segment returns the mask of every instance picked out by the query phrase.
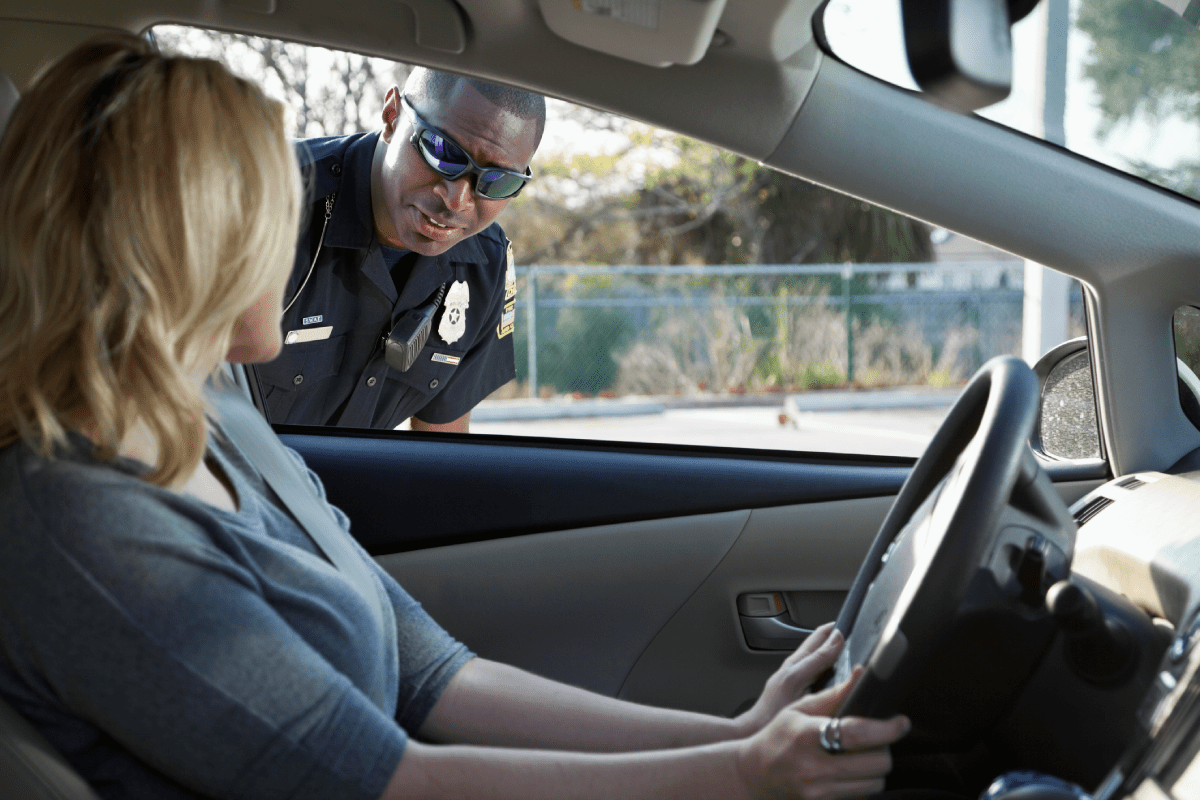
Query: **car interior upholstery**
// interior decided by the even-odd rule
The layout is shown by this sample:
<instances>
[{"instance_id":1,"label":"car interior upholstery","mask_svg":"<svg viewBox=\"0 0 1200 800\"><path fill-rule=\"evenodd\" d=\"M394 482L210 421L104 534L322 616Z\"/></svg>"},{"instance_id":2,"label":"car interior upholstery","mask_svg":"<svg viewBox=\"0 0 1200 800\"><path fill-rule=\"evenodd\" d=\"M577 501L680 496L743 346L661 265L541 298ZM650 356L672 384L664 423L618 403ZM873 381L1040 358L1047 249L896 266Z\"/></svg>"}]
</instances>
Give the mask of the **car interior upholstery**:
<instances>
[{"instance_id":1,"label":"car interior upholstery","mask_svg":"<svg viewBox=\"0 0 1200 800\"><path fill-rule=\"evenodd\" d=\"M1085 285L1087 341L1103 459L1076 463L1039 454L1019 480L1049 480L1063 507L1047 510L1018 497L1013 512L1074 521L1064 550L1101 623L1130 630L1142 659L1118 678L1079 675L1096 621L1060 612L1091 632L1059 636L1025 679L1035 688L1014 708L1008 742L1029 734L1021 758L1041 769L1087 777L1098 799L1131 774L1181 762L1176 750L1126 755L1115 783L1109 769L1133 739L1188 711L1181 694L1200 663L1189 648L1200 625L1200 570L1191 526L1200 507L1200 431L1180 406L1171 316L1181 305L1200 305L1200 203L976 116L952 114L828 55L813 20L823 0L728 0L694 64L686 37L636 59L611 31L577 34L554 26L551 0L355 0L337 4L306 0L0 0L0 126L39 66L101 30L141 32L163 22L267 36L431 66L509 84L677 131L784 172L954 231L1068 274ZM277 431L322 477L332 501L351 515L356 538L437 620L480 654L612 696L724 715L743 709L782 659L717 632L743 625L732 599L778 587L786 596L795 626L806 629L836 615L913 465L911 459L704 452L485 436L469 442L447 437L278 426ZM92 791L15 710L0 701L0 791L31 798L93 798ZM1045 538L1032 534L985 563L1018 584L1045 562ZM396 532L395 509L380 500L397 486L426 499L406 532ZM1086 745L1062 746L1082 726L1101 728L1115 719L1123 727L1088 756ZM480 488L468 501L443 489L458 480ZM232 377L252 397L252 378L235 368ZM1169 698L1175 711L1153 711ZM1059 708L1053 723L1038 715Z\"/></svg>"}]
</instances>

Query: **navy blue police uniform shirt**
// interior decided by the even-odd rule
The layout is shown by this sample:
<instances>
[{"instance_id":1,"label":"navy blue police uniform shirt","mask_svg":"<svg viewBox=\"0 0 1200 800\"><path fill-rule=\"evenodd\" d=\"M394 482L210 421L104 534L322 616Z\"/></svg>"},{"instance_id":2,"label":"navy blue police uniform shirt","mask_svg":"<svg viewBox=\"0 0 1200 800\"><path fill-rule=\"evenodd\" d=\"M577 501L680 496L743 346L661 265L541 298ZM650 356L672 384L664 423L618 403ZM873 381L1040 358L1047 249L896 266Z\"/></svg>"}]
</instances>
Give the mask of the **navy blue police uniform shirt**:
<instances>
[{"instance_id":1,"label":"navy blue police uniform shirt","mask_svg":"<svg viewBox=\"0 0 1200 800\"><path fill-rule=\"evenodd\" d=\"M497 223L433 258L380 246L375 236L370 187L371 166L379 132L309 140L298 143L299 157L313 203L297 248L295 264L285 296L290 302L306 276L320 237L328 196L337 193L318 261L304 289L282 320L285 344L279 357L257 367L270 422L278 423L391 429L412 415L431 423L447 423L462 417L491 392L515 377L513 330L515 287L507 240ZM447 343L439 332L447 304L436 313L427 343L409 370L402 372L387 366L381 341L406 311L426 303L444 283L450 290L456 281L468 286L465 330L457 340ZM393 278L411 268L406 281Z\"/></svg>"}]
</instances>

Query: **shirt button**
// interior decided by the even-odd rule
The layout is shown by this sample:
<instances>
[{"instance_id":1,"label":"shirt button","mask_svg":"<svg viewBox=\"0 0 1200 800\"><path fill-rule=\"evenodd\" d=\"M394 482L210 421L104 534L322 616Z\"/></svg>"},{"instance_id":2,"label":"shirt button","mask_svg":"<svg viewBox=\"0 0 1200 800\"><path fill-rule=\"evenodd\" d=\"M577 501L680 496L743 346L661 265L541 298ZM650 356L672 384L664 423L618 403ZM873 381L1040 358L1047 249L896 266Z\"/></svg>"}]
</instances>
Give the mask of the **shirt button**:
<instances>
[{"instance_id":1,"label":"shirt button","mask_svg":"<svg viewBox=\"0 0 1200 800\"><path fill-rule=\"evenodd\" d=\"M366 382L367 386L372 387L376 384L376 378L373 376L368 378Z\"/></svg>"},{"instance_id":2,"label":"shirt button","mask_svg":"<svg viewBox=\"0 0 1200 800\"><path fill-rule=\"evenodd\" d=\"M435 389L438 387L439 383L438 379L434 378L436 379L431 380L429 384L429 389Z\"/></svg>"},{"instance_id":3,"label":"shirt button","mask_svg":"<svg viewBox=\"0 0 1200 800\"><path fill-rule=\"evenodd\" d=\"M333 163L330 168L332 174L336 177L341 175L342 171L342 166L338 163Z\"/></svg>"},{"instance_id":4,"label":"shirt button","mask_svg":"<svg viewBox=\"0 0 1200 800\"><path fill-rule=\"evenodd\" d=\"M302 383L304 379L303 375L296 375L293 379L293 384L298 386Z\"/></svg>"}]
</instances>

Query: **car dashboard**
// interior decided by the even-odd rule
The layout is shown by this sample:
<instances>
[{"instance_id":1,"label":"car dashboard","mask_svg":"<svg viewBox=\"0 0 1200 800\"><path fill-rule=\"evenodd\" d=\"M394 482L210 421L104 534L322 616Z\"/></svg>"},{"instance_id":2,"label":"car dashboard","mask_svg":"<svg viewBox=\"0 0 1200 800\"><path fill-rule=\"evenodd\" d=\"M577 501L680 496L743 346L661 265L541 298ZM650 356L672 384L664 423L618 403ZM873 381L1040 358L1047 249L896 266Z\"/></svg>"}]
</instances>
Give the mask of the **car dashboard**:
<instances>
[{"instance_id":1,"label":"car dashboard","mask_svg":"<svg viewBox=\"0 0 1200 800\"><path fill-rule=\"evenodd\" d=\"M1200 592L1200 540L1193 527L1200 510L1200 471L1175 474L1145 471L1106 483L1081 499L1071 509L1079 526L1073 572L1111 587L1157 617L1179 626L1192 613Z\"/></svg>"},{"instance_id":2,"label":"car dashboard","mask_svg":"<svg viewBox=\"0 0 1200 800\"><path fill-rule=\"evenodd\" d=\"M1079 527L1072 570L1075 579L1098 584L1148 613L1169 643L1161 658L1139 669L1142 698L1135 712L1132 737L1122 756L1091 794L1097 800L1129 797L1138 800L1181 800L1200 796L1200 542L1194 523L1200 513L1200 472L1190 471L1176 473L1146 472L1123 476L1104 484L1076 502L1070 509Z\"/></svg>"}]
</instances>

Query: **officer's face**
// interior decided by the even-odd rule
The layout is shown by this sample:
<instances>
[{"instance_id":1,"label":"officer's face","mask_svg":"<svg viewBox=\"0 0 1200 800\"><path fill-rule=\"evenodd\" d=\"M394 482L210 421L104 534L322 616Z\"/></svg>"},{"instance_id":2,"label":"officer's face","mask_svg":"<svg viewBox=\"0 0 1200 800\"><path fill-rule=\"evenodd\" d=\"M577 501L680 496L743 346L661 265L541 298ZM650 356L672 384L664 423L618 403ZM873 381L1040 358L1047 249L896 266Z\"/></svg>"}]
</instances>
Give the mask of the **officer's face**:
<instances>
[{"instance_id":1,"label":"officer's face","mask_svg":"<svg viewBox=\"0 0 1200 800\"><path fill-rule=\"evenodd\" d=\"M382 242L425 255L436 255L489 226L511 200L490 200L475 194L473 174L451 182L431 170L409 142L411 119L400 111L399 90L390 89L385 102L383 141L388 144L372 171L372 197L377 233ZM441 103L417 109L422 118L458 143L480 166L495 166L523 173L536 149L536 123L501 110L463 81Z\"/></svg>"}]
</instances>

